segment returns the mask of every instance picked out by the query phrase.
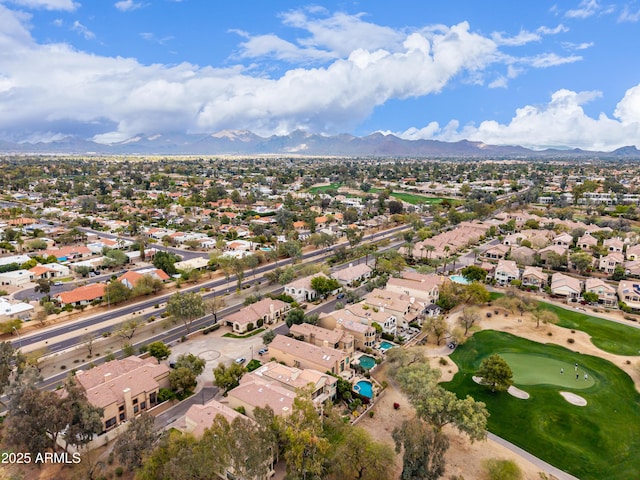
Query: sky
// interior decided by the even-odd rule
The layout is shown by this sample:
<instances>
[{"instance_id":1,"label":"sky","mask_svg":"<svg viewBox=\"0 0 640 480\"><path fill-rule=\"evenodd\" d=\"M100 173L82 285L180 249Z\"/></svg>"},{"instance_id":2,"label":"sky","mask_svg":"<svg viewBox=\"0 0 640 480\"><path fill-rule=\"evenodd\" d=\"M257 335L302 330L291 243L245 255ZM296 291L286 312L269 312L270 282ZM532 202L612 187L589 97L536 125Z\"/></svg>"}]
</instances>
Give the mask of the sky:
<instances>
[{"instance_id":1,"label":"sky","mask_svg":"<svg viewBox=\"0 0 640 480\"><path fill-rule=\"evenodd\" d=\"M215 133L224 130L248 130L262 136L284 135L296 130L329 135L344 133L362 136L377 132L412 139L455 141L464 139L496 145L520 145L531 148L579 148L607 152L626 145L640 146L640 66L637 50L640 40L640 0L617 1L583 0L514 2L510 0L364 1L333 0L314 3L286 0L10 0L0 0L0 140L24 142L53 141L72 135L102 143L120 142L140 134Z\"/></svg>"}]
</instances>

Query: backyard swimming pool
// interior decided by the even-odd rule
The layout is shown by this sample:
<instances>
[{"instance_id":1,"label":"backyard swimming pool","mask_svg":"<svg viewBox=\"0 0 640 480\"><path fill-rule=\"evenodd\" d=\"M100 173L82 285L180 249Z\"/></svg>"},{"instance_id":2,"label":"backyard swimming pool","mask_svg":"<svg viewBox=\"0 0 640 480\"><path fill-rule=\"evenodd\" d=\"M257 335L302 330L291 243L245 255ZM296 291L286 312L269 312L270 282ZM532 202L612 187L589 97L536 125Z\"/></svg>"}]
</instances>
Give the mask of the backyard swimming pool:
<instances>
[{"instance_id":1,"label":"backyard swimming pool","mask_svg":"<svg viewBox=\"0 0 640 480\"><path fill-rule=\"evenodd\" d=\"M371 399L373 398L373 387L371 382L366 380L360 380L353 386L353 390L357 393Z\"/></svg>"},{"instance_id":2,"label":"backyard swimming pool","mask_svg":"<svg viewBox=\"0 0 640 480\"><path fill-rule=\"evenodd\" d=\"M387 341L382 341L379 345L379 349L385 351L396 346L392 343Z\"/></svg>"},{"instance_id":3,"label":"backyard swimming pool","mask_svg":"<svg viewBox=\"0 0 640 480\"><path fill-rule=\"evenodd\" d=\"M464 276L460 275L452 275L449 277L452 282L465 285L471 284L470 283Z\"/></svg>"},{"instance_id":4,"label":"backyard swimming pool","mask_svg":"<svg viewBox=\"0 0 640 480\"><path fill-rule=\"evenodd\" d=\"M375 366L376 364L375 359L372 357L367 355L363 355L361 356L360 356L358 361L360 366L367 370L369 370Z\"/></svg>"}]
</instances>

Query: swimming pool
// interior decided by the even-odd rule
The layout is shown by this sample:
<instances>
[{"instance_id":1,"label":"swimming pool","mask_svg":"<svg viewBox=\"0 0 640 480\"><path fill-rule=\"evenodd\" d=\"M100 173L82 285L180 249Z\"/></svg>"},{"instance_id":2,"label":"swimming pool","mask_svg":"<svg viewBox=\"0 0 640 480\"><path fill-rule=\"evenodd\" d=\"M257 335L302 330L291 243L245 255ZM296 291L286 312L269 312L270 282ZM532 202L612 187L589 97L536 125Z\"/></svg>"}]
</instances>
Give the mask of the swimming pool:
<instances>
[{"instance_id":1,"label":"swimming pool","mask_svg":"<svg viewBox=\"0 0 640 480\"><path fill-rule=\"evenodd\" d=\"M361 356L360 356L358 361L360 366L367 370L369 370L375 366L376 364L375 359L372 357L367 355L363 355Z\"/></svg>"},{"instance_id":2,"label":"swimming pool","mask_svg":"<svg viewBox=\"0 0 640 480\"><path fill-rule=\"evenodd\" d=\"M471 283L465 277L461 275L451 275L449 278L451 281L455 283L467 285Z\"/></svg>"},{"instance_id":3,"label":"swimming pool","mask_svg":"<svg viewBox=\"0 0 640 480\"><path fill-rule=\"evenodd\" d=\"M371 382L366 380L360 380L353 386L353 390L357 393L371 399L373 398L373 387Z\"/></svg>"},{"instance_id":4,"label":"swimming pool","mask_svg":"<svg viewBox=\"0 0 640 480\"><path fill-rule=\"evenodd\" d=\"M379 349L385 351L395 346L394 344L387 341L382 341L379 345Z\"/></svg>"}]
</instances>

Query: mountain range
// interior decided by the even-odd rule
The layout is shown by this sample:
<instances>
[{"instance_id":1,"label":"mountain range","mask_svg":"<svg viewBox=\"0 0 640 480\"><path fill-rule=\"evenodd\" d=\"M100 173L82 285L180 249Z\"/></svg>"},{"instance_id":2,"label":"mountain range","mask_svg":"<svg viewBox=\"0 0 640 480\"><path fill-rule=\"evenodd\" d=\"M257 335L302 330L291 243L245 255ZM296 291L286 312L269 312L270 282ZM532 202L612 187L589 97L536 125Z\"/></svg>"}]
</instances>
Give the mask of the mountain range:
<instances>
[{"instance_id":1,"label":"mountain range","mask_svg":"<svg viewBox=\"0 0 640 480\"><path fill-rule=\"evenodd\" d=\"M140 134L120 142L108 144L98 143L70 135L58 141L34 143L16 143L0 141L0 152L6 154L67 154L96 155L280 155L372 157L456 158L507 158L514 159L521 158L640 159L640 151L634 146L626 146L611 152L601 152L576 149L569 150L557 149L534 150L519 146L499 146L464 140L456 142L446 142L430 140L405 140L393 135L377 133L361 137L345 134L330 136L309 133L298 130L288 135L263 137L248 131L233 131L227 130L211 134Z\"/></svg>"}]
</instances>

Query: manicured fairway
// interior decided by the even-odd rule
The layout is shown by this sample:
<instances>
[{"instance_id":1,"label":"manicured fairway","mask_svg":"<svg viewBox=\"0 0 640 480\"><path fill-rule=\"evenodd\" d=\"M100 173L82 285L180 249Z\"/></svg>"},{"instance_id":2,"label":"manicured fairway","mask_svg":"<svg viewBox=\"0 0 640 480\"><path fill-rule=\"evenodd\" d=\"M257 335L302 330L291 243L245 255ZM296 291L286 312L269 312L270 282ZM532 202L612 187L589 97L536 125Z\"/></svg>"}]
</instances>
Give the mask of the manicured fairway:
<instances>
[{"instance_id":1,"label":"manicured fairway","mask_svg":"<svg viewBox=\"0 0 640 480\"><path fill-rule=\"evenodd\" d=\"M559 321L557 325L566 328L584 331L591 336L591 340L594 345L603 350L614 354L632 356L640 355L640 329L596 317L543 302L539 302L543 307L554 312L558 315Z\"/></svg>"},{"instance_id":2,"label":"manicured fairway","mask_svg":"<svg viewBox=\"0 0 640 480\"><path fill-rule=\"evenodd\" d=\"M587 371L580 365L576 371L575 365L555 358L550 358L545 356L522 353L512 353L496 352L508 363L513 373L513 381L518 385L554 385L560 387L566 387L576 389L587 389L595 384L593 372ZM583 379L586 372L587 380Z\"/></svg>"},{"instance_id":3,"label":"manicured fairway","mask_svg":"<svg viewBox=\"0 0 640 480\"><path fill-rule=\"evenodd\" d=\"M521 447L538 457L584 480L623 480L640 478L640 462L637 455L640 450L640 396L628 375L613 364L601 358L577 353L557 345L537 343L505 333L488 330L477 333L450 356L461 369L451 382L443 383L444 387L455 392L461 398L470 395L477 400L485 402L491 415L488 422L488 430ZM493 393L486 387L476 384L472 379L482 360L494 352L508 357L516 374L516 386L529 393L531 398L525 400L517 399L505 392ZM569 403L560 395L560 391L573 392L587 400L587 406L576 406ZM574 364L578 362L581 378L576 385L571 385L572 375L575 382ZM539 380L527 378L527 368L537 373ZM586 370L592 385L586 386L582 375ZM560 379L559 368L564 368L566 379ZM521 373L527 383L519 383ZM537 365L531 369L532 362Z\"/></svg>"}]
</instances>

